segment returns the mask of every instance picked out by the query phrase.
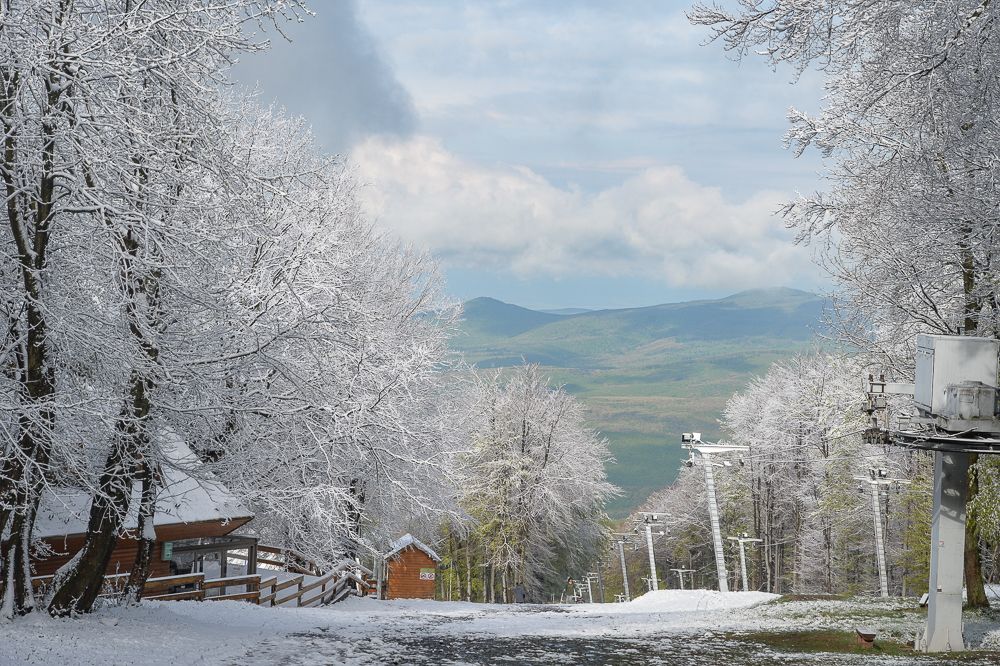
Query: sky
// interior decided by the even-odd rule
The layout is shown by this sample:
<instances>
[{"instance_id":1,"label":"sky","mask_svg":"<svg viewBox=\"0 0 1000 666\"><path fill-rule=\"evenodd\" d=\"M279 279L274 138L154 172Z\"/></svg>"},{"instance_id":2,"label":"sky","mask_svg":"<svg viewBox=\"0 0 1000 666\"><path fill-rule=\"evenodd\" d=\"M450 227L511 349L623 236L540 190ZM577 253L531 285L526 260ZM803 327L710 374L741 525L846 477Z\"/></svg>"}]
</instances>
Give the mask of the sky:
<instances>
[{"instance_id":1,"label":"sky","mask_svg":"<svg viewBox=\"0 0 1000 666\"><path fill-rule=\"evenodd\" d=\"M782 203L821 187L821 159L809 153L796 159L782 144L789 107L817 112L822 92L819 76L772 69L756 57L737 62L716 43L706 43L707 30L687 23L685 0L596 1L313 0L314 15L282 26L268 52L245 56L234 71L239 82L257 88L262 102L273 102L308 120L324 150L343 156L360 181L363 208L377 226L434 256L446 277L448 293L461 300L485 295L528 307L629 307L721 296L749 288L779 286L822 290L826 279L812 263L810 248L796 245L777 212Z\"/></svg>"}]
</instances>

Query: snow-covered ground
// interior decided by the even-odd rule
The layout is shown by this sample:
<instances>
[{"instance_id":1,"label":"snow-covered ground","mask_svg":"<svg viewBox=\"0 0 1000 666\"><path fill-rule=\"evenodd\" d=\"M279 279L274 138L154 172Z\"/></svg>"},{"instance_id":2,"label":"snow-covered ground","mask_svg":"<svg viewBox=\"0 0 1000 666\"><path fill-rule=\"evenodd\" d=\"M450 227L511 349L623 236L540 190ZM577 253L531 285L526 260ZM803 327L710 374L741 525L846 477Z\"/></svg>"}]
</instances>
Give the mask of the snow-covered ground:
<instances>
[{"instance_id":1,"label":"snow-covered ground","mask_svg":"<svg viewBox=\"0 0 1000 666\"><path fill-rule=\"evenodd\" d=\"M728 593L698 590L651 592L627 604L527 605L508 606L426 601L381 601L353 598L335 606L318 608L263 608L239 602L147 602L137 609L110 608L82 618L54 620L40 615L0 625L0 664L242 664L249 661L262 664L463 664L467 663L668 664L865 663L849 655L788 655L739 641L741 631L826 628L850 629L863 623L877 627L883 635L911 636L920 626L919 616L899 612L913 606L909 600L875 600L860 602L812 601L769 603L776 596L763 593ZM930 657L879 663L935 663Z\"/></svg>"}]
</instances>

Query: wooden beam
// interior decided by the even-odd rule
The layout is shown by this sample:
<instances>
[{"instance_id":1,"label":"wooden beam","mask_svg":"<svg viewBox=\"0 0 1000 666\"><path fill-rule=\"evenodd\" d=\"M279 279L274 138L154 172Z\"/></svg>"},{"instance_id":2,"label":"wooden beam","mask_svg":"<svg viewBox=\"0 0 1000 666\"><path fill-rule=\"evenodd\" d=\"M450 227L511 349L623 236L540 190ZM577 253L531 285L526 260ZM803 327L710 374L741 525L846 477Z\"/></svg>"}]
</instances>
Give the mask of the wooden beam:
<instances>
[{"instance_id":1,"label":"wooden beam","mask_svg":"<svg viewBox=\"0 0 1000 666\"><path fill-rule=\"evenodd\" d=\"M260 598L260 592L256 590L255 591L233 594L214 596L209 596L204 598L205 601L225 601L229 600L238 601L252 601L257 602Z\"/></svg>"},{"instance_id":2,"label":"wooden beam","mask_svg":"<svg viewBox=\"0 0 1000 666\"><path fill-rule=\"evenodd\" d=\"M200 589L181 592L152 596L144 596L144 599L151 600L205 600L205 591Z\"/></svg>"}]
</instances>

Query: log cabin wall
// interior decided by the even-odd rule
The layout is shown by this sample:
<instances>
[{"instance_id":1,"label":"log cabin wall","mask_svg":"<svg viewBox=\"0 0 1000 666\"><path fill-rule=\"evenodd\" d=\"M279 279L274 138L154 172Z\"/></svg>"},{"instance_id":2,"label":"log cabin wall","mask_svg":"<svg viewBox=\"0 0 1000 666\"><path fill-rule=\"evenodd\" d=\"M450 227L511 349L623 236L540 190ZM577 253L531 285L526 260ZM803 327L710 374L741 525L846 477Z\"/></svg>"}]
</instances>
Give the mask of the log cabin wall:
<instances>
[{"instance_id":1,"label":"log cabin wall","mask_svg":"<svg viewBox=\"0 0 1000 666\"><path fill-rule=\"evenodd\" d=\"M413 546L408 546L402 550L394 557L388 561L387 590L386 599L435 599L436 580L420 580L421 569L430 569L436 572L437 564L434 560L421 550Z\"/></svg>"},{"instance_id":2,"label":"log cabin wall","mask_svg":"<svg viewBox=\"0 0 1000 666\"><path fill-rule=\"evenodd\" d=\"M205 537L224 536L246 523L249 519L227 521L205 521L196 523L156 526L157 541L154 546L150 568L150 577L171 576L170 562L162 560L162 546L164 542ZM41 539L53 554L44 557L32 559L33 576L52 575L72 558L83 546L85 535L78 534L61 537L52 537ZM135 539L124 537L119 539L109 561L106 574L129 573L134 564L139 542Z\"/></svg>"}]
</instances>

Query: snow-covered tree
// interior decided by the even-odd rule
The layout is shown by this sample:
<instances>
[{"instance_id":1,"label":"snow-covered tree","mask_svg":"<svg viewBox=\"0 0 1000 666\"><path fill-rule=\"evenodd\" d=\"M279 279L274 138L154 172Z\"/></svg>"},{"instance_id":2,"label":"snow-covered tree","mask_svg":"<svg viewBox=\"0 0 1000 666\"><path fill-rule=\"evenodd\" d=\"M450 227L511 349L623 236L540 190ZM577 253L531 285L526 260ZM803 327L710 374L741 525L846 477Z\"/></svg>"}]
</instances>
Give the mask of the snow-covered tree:
<instances>
[{"instance_id":1,"label":"snow-covered tree","mask_svg":"<svg viewBox=\"0 0 1000 666\"><path fill-rule=\"evenodd\" d=\"M322 189L315 183L297 194L311 202L307 210L299 202L281 222L282 236L262 255L268 268L254 279L273 284L276 270L287 287L271 299L250 328L277 329L299 320L294 333L281 338L264 354L252 354L230 367L207 390L229 390L227 416L211 442L218 449L216 470L232 489L246 497L259 513L252 528L269 543L296 549L321 563L332 563L361 548L382 548L394 538L400 526L421 520L433 526L444 512L455 509L455 457L468 446L464 429L468 404L460 391L463 375L446 346L458 308L442 296L434 266L426 256L399 247L373 230L362 218L349 189L316 196ZM293 267L287 264L289 253L296 257Z\"/></svg>"},{"instance_id":2,"label":"snow-covered tree","mask_svg":"<svg viewBox=\"0 0 1000 666\"><path fill-rule=\"evenodd\" d=\"M763 541L748 552L751 585L773 592L832 593L873 589L877 584L874 566L873 512L869 485L856 482L855 477L868 477L871 467L889 468L898 476L916 481L901 494L891 491L882 496L884 530L892 586L899 589L916 578L923 564L913 559L904 544L927 538L920 511L927 492L926 457L867 442L863 436L869 422L862 410L866 397L860 380L865 368L859 359L827 354L811 354L773 365L766 375L756 379L728 402L722 423L727 442L750 447L746 453L728 455L733 465L716 470L722 528L729 534L748 533ZM675 568L697 561L715 570L702 473L695 458L695 468L686 468L672 487L653 495L643 510L665 513L670 531L659 543L660 558Z\"/></svg>"},{"instance_id":3,"label":"snow-covered tree","mask_svg":"<svg viewBox=\"0 0 1000 666\"><path fill-rule=\"evenodd\" d=\"M2 253L5 327L0 362L4 368L4 436L0 483L0 597L4 616L29 610L33 604L27 578L32 525L43 486L86 477L92 454L81 442L135 439L125 432L136 423L132 407L114 416L127 389L114 370L132 365L121 346L123 335L104 335L136 324L146 313L128 309L143 276L133 268L145 222L156 219L171 191L166 183L177 170L168 168L163 179L146 180L178 153L179 136L187 148L197 142L198 134L183 134L170 109L193 111L208 98L231 52L257 48L244 31L246 24L295 7L298 2L99 2L55 0L42 2L5 4L0 12L0 114L5 142L0 173L5 195ZM158 113L150 115L150 104L170 103ZM112 349L119 358L113 363L105 353ZM140 371L131 385L144 384ZM83 368L92 359L97 367Z\"/></svg>"},{"instance_id":4,"label":"snow-covered tree","mask_svg":"<svg viewBox=\"0 0 1000 666\"><path fill-rule=\"evenodd\" d=\"M200 454L205 472L219 475L258 512L257 532L326 562L388 537L406 521L435 521L456 504L452 470L464 442L465 399L445 343L458 309L444 298L431 261L378 235L360 215L348 166L319 155L306 128L223 90L233 56L262 47L253 37L253 23L294 17L302 5L296 0L184 0L100 2L54 0L5 6L0 13L0 115L6 140L0 172L7 195L0 241L4 326L0 382L0 596L4 616L32 610L29 562L34 514L45 489L89 492L92 498L85 546L57 576L49 611L58 614L89 610L99 591L111 551L122 536L141 542L130 587L133 599L141 591L154 535L150 525L163 467L178 464L168 451L177 438ZM138 530L126 527L129 511L139 516Z\"/></svg>"},{"instance_id":5,"label":"snow-covered tree","mask_svg":"<svg viewBox=\"0 0 1000 666\"><path fill-rule=\"evenodd\" d=\"M488 568L486 598L495 598L497 575L504 600L509 598L514 583L521 581L534 596L548 589L559 589L567 571L576 571L590 563L606 535L604 502L617 491L606 479L605 466L610 459L606 441L585 425L583 406L562 389L551 387L538 366L530 365L478 376L479 398L472 421L472 454L467 458L462 503L475 522L472 535L481 548L483 564Z\"/></svg>"}]
</instances>

